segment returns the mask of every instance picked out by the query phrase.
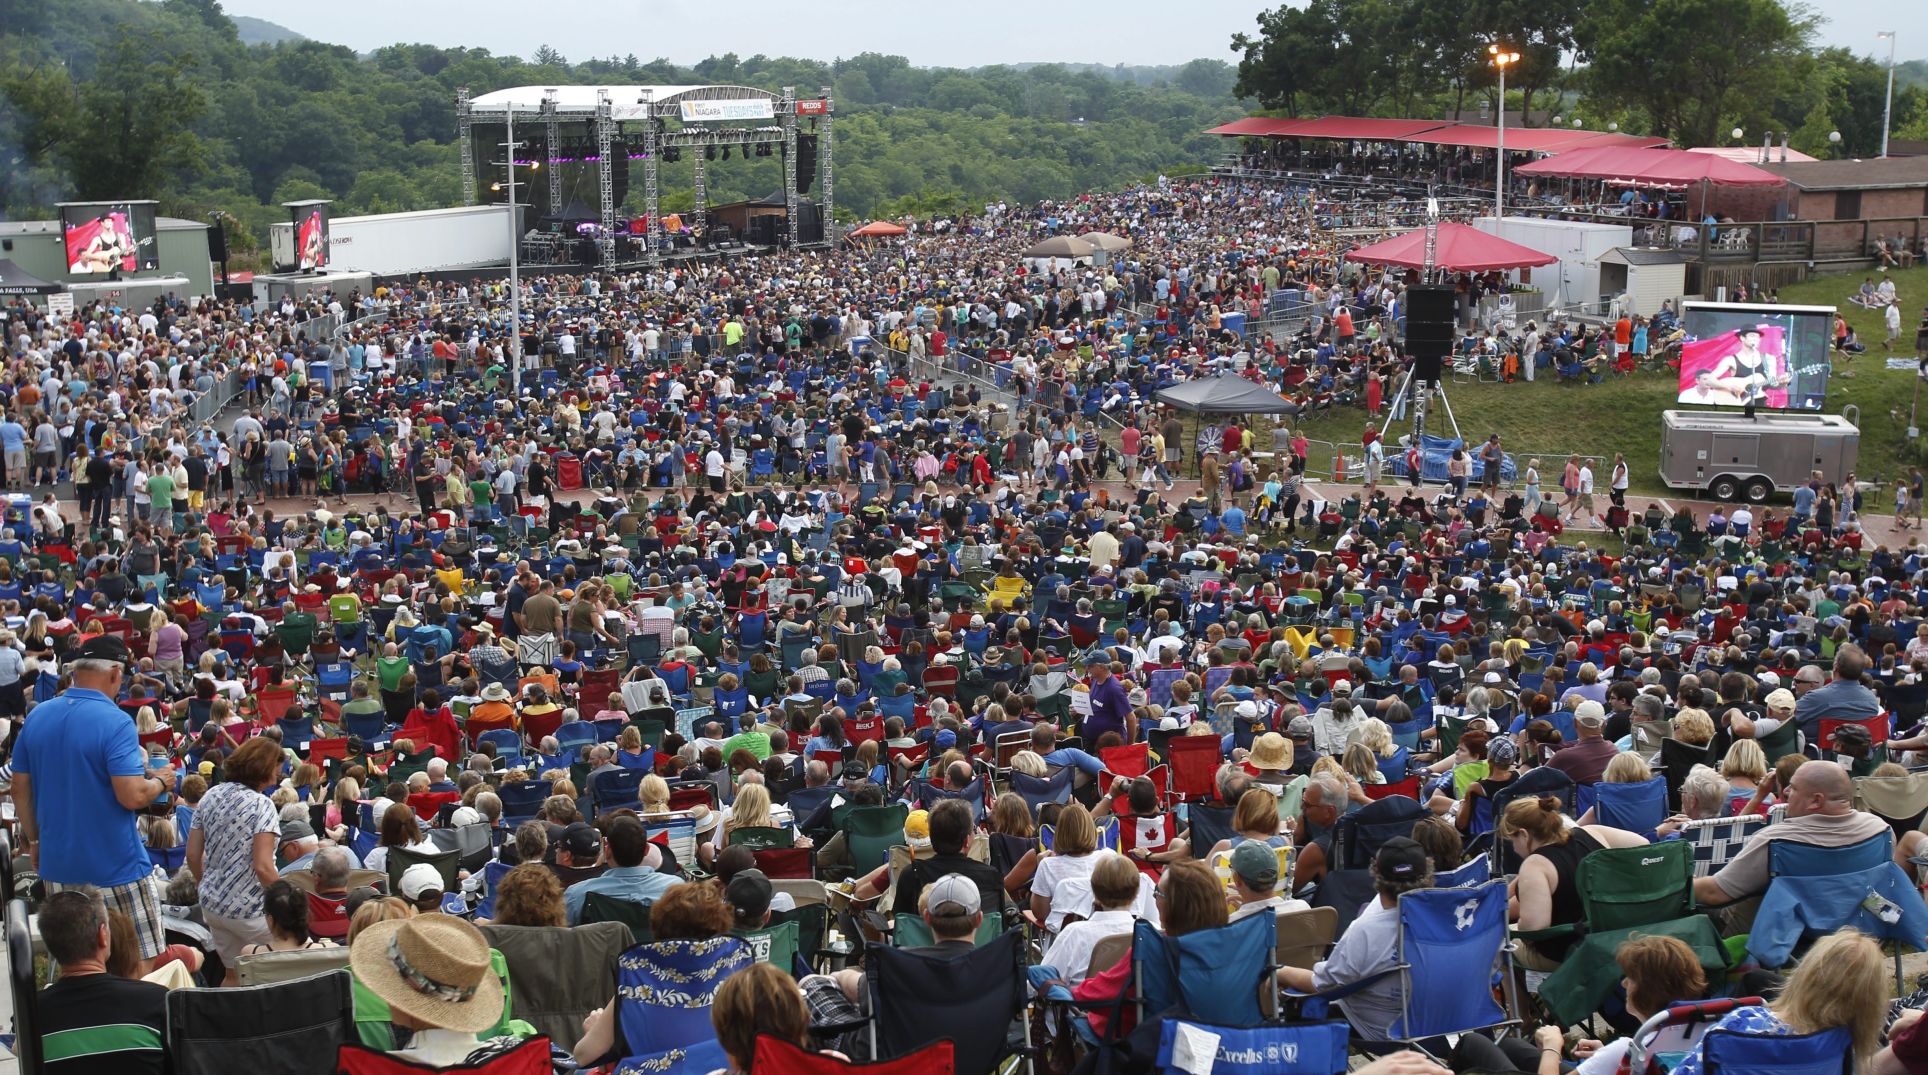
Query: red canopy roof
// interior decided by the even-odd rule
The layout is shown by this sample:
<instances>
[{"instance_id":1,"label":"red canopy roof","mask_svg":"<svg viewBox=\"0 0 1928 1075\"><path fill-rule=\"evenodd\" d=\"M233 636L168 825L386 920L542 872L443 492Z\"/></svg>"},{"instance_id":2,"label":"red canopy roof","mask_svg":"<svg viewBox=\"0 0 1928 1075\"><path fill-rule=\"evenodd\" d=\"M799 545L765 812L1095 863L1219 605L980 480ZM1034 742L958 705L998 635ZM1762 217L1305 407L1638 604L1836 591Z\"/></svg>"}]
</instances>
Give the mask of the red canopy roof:
<instances>
[{"instance_id":1,"label":"red canopy roof","mask_svg":"<svg viewBox=\"0 0 1928 1075\"><path fill-rule=\"evenodd\" d=\"M1437 226L1435 266L1452 271L1479 272L1545 265L1558 261L1555 257L1460 223L1442 222ZM1372 245L1354 250L1345 255L1346 260L1408 268L1424 268L1426 229L1421 228Z\"/></svg>"},{"instance_id":2,"label":"red canopy roof","mask_svg":"<svg viewBox=\"0 0 1928 1075\"><path fill-rule=\"evenodd\" d=\"M1408 140L1412 135L1450 125L1446 121L1330 116L1312 120L1293 121L1297 125L1282 133L1289 137L1353 140Z\"/></svg>"},{"instance_id":3,"label":"red canopy roof","mask_svg":"<svg viewBox=\"0 0 1928 1075\"><path fill-rule=\"evenodd\" d=\"M907 233L907 229L900 225L884 221L872 221L847 233L852 236L876 237L889 236L900 236Z\"/></svg>"},{"instance_id":4,"label":"red canopy roof","mask_svg":"<svg viewBox=\"0 0 1928 1075\"><path fill-rule=\"evenodd\" d=\"M1613 139L1616 144L1661 145L1667 141L1663 138L1647 138L1576 129L1550 128L1509 128L1504 135L1507 150L1554 153L1603 144L1601 140ZM1405 141L1495 149L1498 143L1498 128L1482 125L1457 124L1412 135Z\"/></svg>"},{"instance_id":5,"label":"red canopy roof","mask_svg":"<svg viewBox=\"0 0 1928 1075\"><path fill-rule=\"evenodd\" d=\"M1518 167L1516 174L1608 180L1622 180L1659 185L1678 185L1704 182L1728 185L1778 186L1786 182L1782 177L1747 164L1728 160L1719 156L1680 150L1611 146L1585 147Z\"/></svg>"},{"instance_id":6,"label":"red canopy roof","mask_svg":"<svg viewBox=\"0 0 1928 1075\"><path fill-rule=\"evenodd\" d=\"M1283 136L1289 133L1292 128L1302 125L1308 121L1297 119L1284 119L1254 116L1241 119L1211 129L1204 133L1228 136Z\"/></svg>"}]
</instances>

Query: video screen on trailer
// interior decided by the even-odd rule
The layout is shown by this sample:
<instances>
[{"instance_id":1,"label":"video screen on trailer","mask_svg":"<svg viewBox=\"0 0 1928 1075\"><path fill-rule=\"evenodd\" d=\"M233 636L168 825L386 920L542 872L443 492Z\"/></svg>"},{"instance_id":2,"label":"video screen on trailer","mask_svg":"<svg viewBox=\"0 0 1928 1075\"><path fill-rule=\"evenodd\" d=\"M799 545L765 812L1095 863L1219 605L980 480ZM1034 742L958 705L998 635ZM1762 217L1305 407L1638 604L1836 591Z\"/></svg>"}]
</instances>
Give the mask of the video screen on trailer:
<instances>
[{"instance_id":1,"label":"video screen on trailer","mask_svg":"<svg viewBox=\"0 0 1928 1075\"><path fill-rule=\"evenodd\" d=\"M102 275L117 271L132 272L157 269L159 265L156 237L155 206L153 202L113 202L109 203L71 203L60 205L66 257L70 273L77 275Z\"/></svg>"},{"instance_id":2,"label":"video screen on trailer","mask_svg":"<svg viewBox=\"0 0 1928 1075\"><path fill-rule=\"evenodd\" d=\"M298 207L294 210L293 219L295 234L297 271L319 270L327 267L329 260L329 208L322 203Z\"/></svg>"},{"instance_id":3,"label":"video screen on trailer","mask_svg":"<svg viewBox=\"0 0 1928 1075\"><path fill-rule=\"evenodd\" d=\"M1835 313L1832 307L1788 306L1689 302L1682 305L1682 325L1685 335L1680 365L1678 403L1685 405L1755 407L1767 409L1820 410L1824 404L1831 367L1829 347Z\"/></svg>"}]
</instances>

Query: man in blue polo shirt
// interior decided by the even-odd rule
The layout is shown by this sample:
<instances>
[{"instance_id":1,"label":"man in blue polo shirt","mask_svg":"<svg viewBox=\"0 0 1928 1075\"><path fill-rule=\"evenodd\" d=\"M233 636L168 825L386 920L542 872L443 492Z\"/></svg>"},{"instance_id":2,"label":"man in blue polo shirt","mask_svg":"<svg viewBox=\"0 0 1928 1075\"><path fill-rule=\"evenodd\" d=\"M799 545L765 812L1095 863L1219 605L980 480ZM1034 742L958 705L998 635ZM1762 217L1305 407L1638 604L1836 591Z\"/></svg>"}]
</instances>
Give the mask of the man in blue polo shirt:
<instances>
[{"instance_id":1,"label":"man in blue polo shirt","mask_svg":"<svg viewBox=\"0 0 1928 1075\"><path fill-rule=\"evenodd\" d=\"M137 826L137 815L174 786L174 769L163 763L150 769L131 718L115 704L132 656L124 642L109 635L86 641L71 664L72 686L58 697L36 707L19 735L13 757L13 792L21 835L50 893L85 885L100 889L109 907L123 912L134 923L143 958L158 956L165 947L159 888Z\"/></svg>"}]
</instances>

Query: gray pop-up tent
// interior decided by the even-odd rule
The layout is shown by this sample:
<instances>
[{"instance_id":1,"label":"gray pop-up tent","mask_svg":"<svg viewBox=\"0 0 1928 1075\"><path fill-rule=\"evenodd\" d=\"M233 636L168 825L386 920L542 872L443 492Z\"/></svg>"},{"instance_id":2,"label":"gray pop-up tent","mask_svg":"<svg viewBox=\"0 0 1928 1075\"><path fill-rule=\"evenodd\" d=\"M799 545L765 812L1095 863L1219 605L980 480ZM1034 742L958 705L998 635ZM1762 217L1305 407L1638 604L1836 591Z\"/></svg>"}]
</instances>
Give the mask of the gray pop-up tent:
<instances>
[{"instance_id":1,"label":"gray pop-up tent","mask_svg":"<svg viewBox=\"0 0 1928 1075\"><path fill-rule=\"evenodd\" d=\"M1157 392L1158 402L1192 413L1295 414L1299 406L1261 385L1234 375L1220 373L1213 376L1183 382Z\"/></svg>"},{"instance_id":2,"label":"gray pop-up tent","mask_svg":"<svg viewBox=\"0 0 1928 1075\"><path fill-rule=\"evenodd\" d=\"M1155 398L1161 403L1192 414L1296 415L1301 407L1268 388L1238 376L1222 372L1212 376L1186 381L1158 391ZM1195 421L1192 431L1194 437L1185 444L1187 456L1192 458L1194 466L1201 466L1193 451L1196 431L1199 427Z\"/></svg>"},{"instance_id":3,"label":"gray pop-up tent","mask_svg":"<svg viewBox=\"0 0 1928 1075\"><path fill-rule=\"evenodd\" d=\"M20 267L10 259L0 259L0 296L18 296L50 294L64 290L62 285L37 278Z\"/></svg>"}]
</instances>

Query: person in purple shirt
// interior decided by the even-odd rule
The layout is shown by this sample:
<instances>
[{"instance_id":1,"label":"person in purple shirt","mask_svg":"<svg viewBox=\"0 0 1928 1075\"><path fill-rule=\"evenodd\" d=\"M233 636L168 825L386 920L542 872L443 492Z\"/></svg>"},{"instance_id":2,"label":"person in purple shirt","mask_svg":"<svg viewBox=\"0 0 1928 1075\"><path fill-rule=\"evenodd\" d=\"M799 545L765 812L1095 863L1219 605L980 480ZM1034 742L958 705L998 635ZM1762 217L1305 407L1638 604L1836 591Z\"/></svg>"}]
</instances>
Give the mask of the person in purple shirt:
<instances>
[{"instance_id":1,"label":"person in purple shirt","mask_svg":"<svg viewBox=\"0 0 1928 1075\"><path fill-rule=\"evenodd\" d=\"M1084 731L1087 741L1094 743L1107 731L1117 731L1128 744L1135 738L1128 695L1122 684L1113 676L1109 660L1096 657L1087 663L1090 711L1084 723Z\"/></svg>"}]
</instances>

